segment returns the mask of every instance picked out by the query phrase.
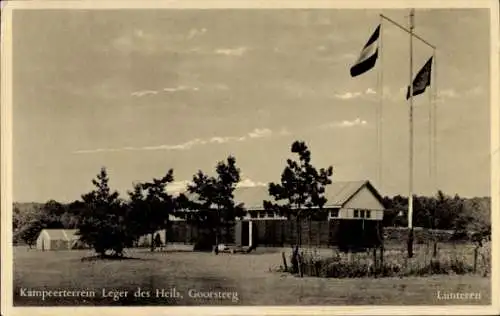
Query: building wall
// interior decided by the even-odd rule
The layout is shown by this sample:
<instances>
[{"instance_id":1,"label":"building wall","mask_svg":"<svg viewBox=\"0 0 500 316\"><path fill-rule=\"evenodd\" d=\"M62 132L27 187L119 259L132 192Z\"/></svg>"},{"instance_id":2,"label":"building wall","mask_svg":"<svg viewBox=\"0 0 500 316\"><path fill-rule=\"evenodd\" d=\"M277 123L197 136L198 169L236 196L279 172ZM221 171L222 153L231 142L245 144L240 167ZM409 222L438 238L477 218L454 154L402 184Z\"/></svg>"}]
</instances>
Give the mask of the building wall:
<instances>
[{"instance_id":1,"label":"building wall","mask_svg":"<svg viewBox=\"0 0 500 316\"><path fill-rule=\"evenodd\" d=\"M342 206L347 209L359 209L378 210L383 211L384 209L383 205L382 205L368 188L365 185L361 190Z\"/></svg>"},{"instance_id":2,"label":"building wall","mask_svg":"<svg viewBox=\"0 0 500 316\"><path fill-rule=\"evenodd\" d=\"M320 246L325 246L346 245L351 246L360 245L364 247L370 247L379 243L379 236L382 236L382 221L357 219L333 219L321 221L302 221L300 224L303 245ZM251 235L251 244L259 246L280 247L290 246L296 244L298 227L296 221L292 220L270 220L238 221L235 225L232 234L232 239L224 238L219 242L231 244L233 243L238 245L242 244L249 245ZM208 238L203 232L188 223L179 221L174 224L168 234L168 242L178 243L193 244L202 239ZM248 231L252 228L252 234Z\"/></svg>"},{"instance_id":3,"label":"building wall","mask_svg":"<svg viewBox=\"0 0 500 316\"><path fill-rule=\"evenodd\" d=\"M339 210L339 218L348 219L356 219L361 220L359 219L381 221L383 218L383 212L384 211L380 210L361 209L361 208L357 209L343 208ZM368 212L370 213L370 217L368 219L367 215L367 211ZM357 210L357 217L355 217L355 213ZM364 213L364 217L361 217L363 213Z\"/></svg>"},{"instance_id":4,"label":"building wall","mask_svg":"<svg viewBox=\"0 0 500 316\"><path fill-rule=\"evenodd\" d=\"M324 246L340 246L345 245L349 246L370 247L377 245L380 243L379 234L377 229L381 229L381 222L377 221L336 219L327 221L302 221L299 225L294 221L254 221L257 232L254 243L261 246L276 246L283 247L295 245L297 241L298 226L301 228L302 241L302 245L309 245L317 247Z\"/></svg>"}]
</instances>

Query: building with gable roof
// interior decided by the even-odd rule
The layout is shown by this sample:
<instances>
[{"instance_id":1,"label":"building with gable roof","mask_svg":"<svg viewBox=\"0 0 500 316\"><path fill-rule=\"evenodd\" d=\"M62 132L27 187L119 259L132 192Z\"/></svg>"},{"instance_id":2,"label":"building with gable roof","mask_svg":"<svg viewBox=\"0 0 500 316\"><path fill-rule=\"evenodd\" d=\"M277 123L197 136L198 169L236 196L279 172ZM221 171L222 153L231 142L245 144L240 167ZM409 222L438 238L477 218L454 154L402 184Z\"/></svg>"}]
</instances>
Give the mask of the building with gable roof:
<instances>
[{"instance_id":1,"label":"building with gable roof","mask_svg":"<svg viewBox=\"0 0 500 316\"><path fill-rule=\"evenodd\" d=\"M380 244L383 234L382 220L384 215L384 207L382 197L368 180L354 181L334 182L325 188L326 204L311 221L303 221L299 224L295 220L264 210L263 200L273 201L266 187L241 187L236 189L234 193L236 203L243 203L247 213L243 218L237 221L229 237L225 237L225 242L245 246L275 246L282 247L296 244L298 225L300 225L302 245L325 246L336 246L354 248L370 248ZM173 223L171 234L169 234L169 242L175 242L192 243L199 238L199 233L192 227L180 219L172 218Z\"/></svg>"}]
</instances>

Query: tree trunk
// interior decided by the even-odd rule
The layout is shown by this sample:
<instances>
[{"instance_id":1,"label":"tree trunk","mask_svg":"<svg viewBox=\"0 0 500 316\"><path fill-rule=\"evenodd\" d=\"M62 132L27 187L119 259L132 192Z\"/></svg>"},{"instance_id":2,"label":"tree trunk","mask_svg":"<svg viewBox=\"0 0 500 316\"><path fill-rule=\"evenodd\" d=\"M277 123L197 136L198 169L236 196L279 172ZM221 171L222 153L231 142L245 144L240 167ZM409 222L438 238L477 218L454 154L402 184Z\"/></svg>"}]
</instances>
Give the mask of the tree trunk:
<instances>
[{"instance_id":1,"label":"tree trunk","mask_svg":"<svg viewBox=\"0 0 500 316\"><path fill-rule=\"evenodd\" d=\"M151 235L150 250L152 252L154 252L155 248L154 242L155 244L154 237L154 232L151 232L150 235Z\"/></svg>"},{"instance_id":2,"label":"tree trunk","mask_svg":"<svg viewBox=\"0 0 500 316\"><path fill-rule=\"evenodd\" d=\"M435 258L437 257L437 240L434 240L433 245L433 250L432 257Z\"/></svg>"},{"instance_id":3,"label":"tree trunk","mask_svg":"<svg viewBox=\"0 0 500 316\"><path fill-rule=\"evenodd\" d=\"M383 272L384 266L384 245L382 244L380 248L380 266Z\"/></svg>"},{"instance_id":4,"label":"tree trunk","mask_svg":"<svg viewBox=\"0 0 500 316\"><path fill-rule=\"evenodd\" d=\"M311 249L311 245L312 233L312 221L310 217L308 219L308 246L309 250Z\"/></svg>"},{"instance_id":5,"label":"tree trunk","mask_svg":"<svg viewBox=\"0 0 500 316\"><path fill-rule=\"evenodd\" d=\"M282 252L283 267L285 272L288 272L288 267L286 259L285 252Z\"/></svg>"},{"instance_id":6,"label":"tree trunk","mask_svg":"<svg viewBox=\"0 0 500 316\"><path fill-rule=\"evenodd\" d=\"M298 216L296 219L296 230L297 228L296 237L297 237L296 244L299 249L301 245L301 224Z\"/></svg>"},{"instance_id":7,"label":"tree trunk","mask_svg":"<svg viewBox=\"0 0 500 316\"><path fill-rule=\"evenodd\" d=\"M302 247L302 219L301 205L297 205L297 218L298 236L298 244L300 250Z\"/></svg>"},{"instance_id":8,"label":"tree trunk","mask_svg":"<svg viewBox=\"0 0 500 316\"><path fill-rule=\"evenodd\" d=\"M219 231L218 227L215 231L215 241L214 254L217 255L218 255L219 249L218 250L219 240Z\"/></svg>"}]
</instances>

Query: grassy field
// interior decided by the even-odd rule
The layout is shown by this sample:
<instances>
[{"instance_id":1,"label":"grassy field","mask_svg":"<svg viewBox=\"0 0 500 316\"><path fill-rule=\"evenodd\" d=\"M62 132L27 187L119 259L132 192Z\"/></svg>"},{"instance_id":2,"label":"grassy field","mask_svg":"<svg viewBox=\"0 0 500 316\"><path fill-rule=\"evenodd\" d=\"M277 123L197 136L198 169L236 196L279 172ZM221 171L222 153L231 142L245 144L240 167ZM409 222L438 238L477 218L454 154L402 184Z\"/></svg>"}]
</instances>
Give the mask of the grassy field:
<instances>
[{"instance_id":1,"label":"grassy field","mask_svg":"<svg viewBox=\"0 0 500 316\"><path fill-rule=\"evenodd\" d=\"M262 248L251 254L221 254L217 256L209 253L181 252L162 252L150 253L146 250L138 249L128 250L127 255L134 258L125 260L111 260L81 261L82 257L88 255L88 251L79 250L52 252L43 252L16 246L14 250L14 302L15 306L96 305L203 305L207 304L240 305L403 305L489 304L491 299L490 292L490 278L477 275L458 276L454 275L434 276L425 278L411 277L406 278L354 279L298 278L288 274L273 272L282 262L281 253L278 249ZM96 292L95 298L46 298L21 296L21 289L44 290L91 290ZM204 299L188 297L189 288L199 291L222 291L237 292L238 300L222 299ZM481 293L480 299L458 300L440 300L437 295L438 291L442 293L469 292ZM108 292L114 290L129 290L128 296L115 300L101 297L103 288ZM183 297L171 298L156 298L155 289L175 289ZM144 291L150 291L152 298L135 298L133 293L139 287Z\"/></svg>"}]
</instances>

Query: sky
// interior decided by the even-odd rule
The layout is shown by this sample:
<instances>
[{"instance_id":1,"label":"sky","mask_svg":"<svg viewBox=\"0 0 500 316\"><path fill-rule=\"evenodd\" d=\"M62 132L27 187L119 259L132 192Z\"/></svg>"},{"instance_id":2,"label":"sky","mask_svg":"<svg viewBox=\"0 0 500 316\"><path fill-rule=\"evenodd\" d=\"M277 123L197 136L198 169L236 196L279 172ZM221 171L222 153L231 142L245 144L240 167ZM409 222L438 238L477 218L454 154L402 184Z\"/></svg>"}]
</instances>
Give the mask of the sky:
<instances>
[{"instance_id":1,"label":"sky","mask_svg":"<svg viewBox=\"0 0 500 316\"><path fill-rule=\"evenodd\" d=\"M379 12L407 25L408 10L349 10L345 9L297 10L177 10L48 10L13 11L13 199L18 202L73 201L92 189L91 181L103 166L108 169L111 187L125 197L134 182L160 177L173 167L175 179L169 190L174 191L184 186L199 169L211 175L217 162L233 154L242 173L242 186L262 185L279 179L294 140L304 140L311 150L313 164L318 167L333 166L333 181L370 180L383 195L408 194L409 107L404 95L409 81L409 35L390 24L383 21L381 54L373 70L352 79L348 71L379 22ZM449 194L468 196L490 196L490 154L489 11L480 9L417 9L415 15L415 32L438 47L432 87L414 99L415 163L415 194L434 194L438 188ZM429 126L428 117L431 94L436 91L437 189L429 173ZM414 75L432 54L432 50L414 40ZM382 177L378 178L377 108L382 103Z\"/></svg>"}]
</instances>

